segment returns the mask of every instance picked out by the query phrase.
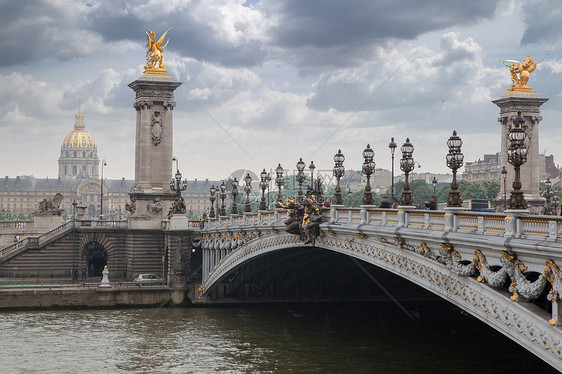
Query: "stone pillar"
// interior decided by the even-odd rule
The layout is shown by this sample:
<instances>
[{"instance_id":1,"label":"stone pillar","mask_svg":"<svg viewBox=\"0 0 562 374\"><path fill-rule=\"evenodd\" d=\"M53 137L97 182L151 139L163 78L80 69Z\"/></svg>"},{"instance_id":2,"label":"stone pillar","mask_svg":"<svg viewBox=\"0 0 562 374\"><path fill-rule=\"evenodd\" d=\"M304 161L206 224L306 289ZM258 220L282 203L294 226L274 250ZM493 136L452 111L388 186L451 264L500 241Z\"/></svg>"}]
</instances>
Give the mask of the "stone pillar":
<instances>
[{"instance_id":1,"label":"stone pillar","mask_svg":"<svg viewBox=\"0 0 562 374\"><path fill-rule=\"evenodd\" d=\"M134 105L137 112L136 121L135 166L135 183L129 194L131 200L126 209L130 212L130 227L137 228L161 228L161 220L165 218L176 197L176 193L170 189L169 182L172 175L173 137L173 109L175 105L173 91L182 84L174 81L170 76L160 76L144 75L128 85L136 94L136 101Z\"/></svg>"},{"instance_id":2,"label":"stone pillar","mask_svg":"<svg viewBox=\"0 0 562 374\"><path fill-rule=\"evenodd\" d=\"M512 165L508 163L507 156L507 151L510 144L508 136L509 134L509 126L513 125L513 121L517 116L519 110L525 119L526 133L527 134L525 143L528 148L528 155L527 162L521 166L521 181L525 199L528 204L528 209L533 213L538 214L541 212L545 199L539 195L539 131L538 127L539 123L542 119L540 115L540 106L549 99L543 98L539 98L538 94L533 92L528 93L511 91L503 95L501 99L493 101L500 109L500 115L498 119L501 126L501 139L500 170L504 165L508 173L506 179L506 189L508 200L511 191L515 173ZM496 199L496 205L503 208L504 188L503 180L502 179L500 191Z\"/></svg>"}]
</instances>

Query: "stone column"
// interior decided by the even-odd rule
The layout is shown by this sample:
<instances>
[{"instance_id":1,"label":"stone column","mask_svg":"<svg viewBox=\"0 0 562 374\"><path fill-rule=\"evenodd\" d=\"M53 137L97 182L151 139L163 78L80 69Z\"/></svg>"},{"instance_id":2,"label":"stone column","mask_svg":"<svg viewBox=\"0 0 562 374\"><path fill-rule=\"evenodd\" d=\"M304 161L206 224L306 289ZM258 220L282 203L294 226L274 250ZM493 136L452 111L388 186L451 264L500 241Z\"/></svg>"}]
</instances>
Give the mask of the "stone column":
<instances>
[{"instance_id":1,"label":"stone column","mask_svg":"<svg viewBox=\"0 0 562 374\"><path fill-rule=\"evenodd\" d=\"M500 170L504 165L508 173L506 179L506 189L508 200L511 191L515 173L512 165L508 163L507 157L507 153L510 143L508 136L509 134L509 127L520 111L525 120L526 134L527 134L525 143L528 148L528 155L527 162L521 166L521 177L522 189L530 211L536 214L541 212L545 199L539 195L539 131L538 127L539 123L542 119L540 115L540 106L549 99L543 98L539 98L538 94L533 92L529 93L519 92L509 92L503 95L501 99L493 101L500 109L500 115L498 119L501 126L501 139ZM500 191L496 199L496 205L503 208L504 188L503 180L502 179Z\"/></svg>"},{"instance_id":2,"label":"stone column","mask_svg":"<svg viewBox=\"0 0 562 374\"><path fill-rule=\"evenodd\" d=\"M160 76L144 75L128 85L136 94L136 101L134 105L137 112L136 121L135 166L135 183L129 194L131 202L126 206L130 213L130 224L136 228L160 228L161 222L167 215L170 208L176 197L176 193L170 189L169 182L172 175L173 137L173 109L175 105L173 91L182 84L174 81L170 76Z\"/></svg>"}]
</instances>

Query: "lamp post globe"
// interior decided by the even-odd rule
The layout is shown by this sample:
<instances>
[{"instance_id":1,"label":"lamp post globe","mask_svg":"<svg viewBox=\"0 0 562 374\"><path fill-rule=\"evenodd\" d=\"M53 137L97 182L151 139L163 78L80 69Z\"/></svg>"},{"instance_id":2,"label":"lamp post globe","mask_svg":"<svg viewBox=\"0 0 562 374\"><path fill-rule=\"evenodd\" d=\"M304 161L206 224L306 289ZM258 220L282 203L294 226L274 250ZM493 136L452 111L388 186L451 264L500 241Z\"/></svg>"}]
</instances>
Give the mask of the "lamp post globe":
<instances>
[{"instance_id":1,"label":"lamp post globe","mask_svg":"<svg viewBox=\"0 0 562 374\"><path fill-rule=\"evenodd\" d=\"M262 196L260 201L259 210L263 210L263 211L267 210L267 208L265 196L265 190L267 189L268 185L268 175L264 168L262 172L260 174L260 188L262 191Z\"/></svg>"},{"instance_id":2,"label":"lamp post globe","mask_svg":"<svg viewBox=\"0 0 562 374\"><path fill-rule=\"evenodd\" d=\"M394 183L394 159L395 151L397 147L397 145L394 140L394 137L391 137L391 140L388 146L391 152L391 201L394 201L395 194Z\"/></svg>"},{"instance_id":3,"label":"lamp post globe","mask_svg":"<svg viewBox=\"0 0 562 374\"><path fill-rule=\"evenodd\" d=\"M375 162L373 161L374 155L374 151L371 149L369 143L366 148L362 153L363 159L364 157L364 162L362 166L362 172L365 174L367 179L363 199L362 201L363 205L372 205L374 203L371 190L370 179L371 174L375 171Z\"/></svg>"},{"instance_id":4,"label":"lamp post globe","mask_svg":"<svg viewBox=\"0 0 562 374\"><path fill-rule=\"evenodd\" d=\"M279 163L277 168L275 169L276 175L276 177L275 182L278 188L278 192L277 203L278 207L282 202L282 188L284 184L284 171L283 167Z\"/></svg>"},{"instance_id":5,"label":"lamp post globe","mask_svg":"<svg viewBox=\"0 0 562 374\"><path fill-rule=\"evenodd\" d=\"M336 187L334 197L335 199L334 204L339 205L343 205L343 201L342 197L340 184L340 180L343 176L345 172L345 167L342 165L345 160L345 156L341 153L341 149L335 154L334 158L335 166L334 164L333 174L336 179Z\"/></svg>"},{"instance_id":6,"label":"lamp post globe","mask_svg":"<svg viewBox=\"0 0 562 374\"><path fill-rule=\"evenodd\" d=\"M513 189L511 193L508 205L510 210L523 210L527 208L527 203L521 190L522 185L520 179L520 168L527 160L527 148L525 145L526 134L524 128L525 120L519 111L517 116L514 120L512 125L509 130L508 138L510 142L507 152L508 160L509 163L514 166L515 175L513 183Z\"/></svg>"},{"instance_id":7,"label":"lamp post globe","mask_svg":"<svg viewBox=\"0 0 562 374\"><path fill-rule=\"evenodd\" d=\"M244 212L251 212L251 208L249 196L252 190L251 185L252 179L249 173L247 173L247 175L244 180L245 182L244 191L246 194L246 200L245 205Z\"/></svg>"},{"instance_id":8,"label":"lamp post globe","mask_svg":"<svg viewBox=\"0 0 562 374\"><path fill-rule=\"evenodd\" d=\"M209 218L215 218L215 214L214 203L216 199L216 189L213 184L210 189L210 197L209 197L211 204L209 215Z\"/></svg>"},{"instance_id":9,"label":"lamp post globe","mask_svg":"<svg viewBox=\"0 0 562 374\"><path fill-rule=\"evenodd\" d=\"M446 156L446 162L447 166L452 170L453 175L453 179L451 185L451 189L448 196L447 201L447 207L451 207L462 208L462 204L463 202L460 196L459 187L457 181L457 170L463 166L464 155L462 154L461 149L463 143L460 137L458 136L456 131L453 131L452 136L448 139L447 143L449 150L448 154Z\"/></svg>"},{"instance_id":10,"label":"lamp post globe","mask_svg":"<svg viewBox=\"0 0 562 374\"><path fill-rule=\"evenodd\" d=\"M236 177L235 177L233 181L231 182L231 186L232 188L231 193L233 197L233 203L231 213L233 215L238 215L238 209L236 201L236 198L239 193L238 186L239 188L239 183Z\"/></svg>"},{"instance_id":11,"label":"lamp post globe","mask_svg":"<svg viewBox=\"0 0 562 374\"><path fill-rule=\"evenodd\" d=\"M226 191L226 185L224 181L222 181L222 182L219 188L220 188L220 191L219 196L221 200L221 205L219 213L219 216L225 217L226 215L226 213L225 200L227 196Z\"/></svg>"},{"instance_id":12,"label":"lamp post globe","mask_svg":"<svg viewBox=\"0 0 562 374\"><path fill-rule=\"evenodd\" d=\"M400 201L400 206L413 206L414 202L411 193L409 181L409 173L414 169L415 162L412 156L414 151L414 147L410 141L408 137L404 143L401 148L402 157L400 161L400 168L405 174L405 182L402 193Z\"/></svg>"},{"instance_id":13,"label":"lamp post globe","mask_svg":"<svg viewBox=\"0 0 562 374\"><path fill-rule=\"evenodd\" d=\"M306 178L304 172L305 164L302 160L302 158L300 158L296 165L297 169L297 172L296 179L299 184L298 196L302 198L303 193L302 188L302 184Z\"/></svg>"}]
</instances>

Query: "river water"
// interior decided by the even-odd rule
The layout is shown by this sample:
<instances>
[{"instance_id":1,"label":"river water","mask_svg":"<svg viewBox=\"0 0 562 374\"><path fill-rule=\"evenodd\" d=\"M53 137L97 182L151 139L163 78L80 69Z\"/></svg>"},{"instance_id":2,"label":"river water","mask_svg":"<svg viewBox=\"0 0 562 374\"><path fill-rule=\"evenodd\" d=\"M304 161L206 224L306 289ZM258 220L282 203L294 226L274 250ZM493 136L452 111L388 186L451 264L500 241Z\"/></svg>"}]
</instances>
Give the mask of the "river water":
<instances>
[{"instance_id":1,"label":"river water","mask_svg":"<svg viewBox=\"0 0 562 374\"><path fill-rule=\"evenodd\" d=\"M445 302L434 300L403 304L416 318L411 319L392 303L301 304L253 305L231 307L179 308L11 312L0 313L0 373L314 373L546 373L555 372L552 368L500 334Z\"/></svg>"}]
</instances>

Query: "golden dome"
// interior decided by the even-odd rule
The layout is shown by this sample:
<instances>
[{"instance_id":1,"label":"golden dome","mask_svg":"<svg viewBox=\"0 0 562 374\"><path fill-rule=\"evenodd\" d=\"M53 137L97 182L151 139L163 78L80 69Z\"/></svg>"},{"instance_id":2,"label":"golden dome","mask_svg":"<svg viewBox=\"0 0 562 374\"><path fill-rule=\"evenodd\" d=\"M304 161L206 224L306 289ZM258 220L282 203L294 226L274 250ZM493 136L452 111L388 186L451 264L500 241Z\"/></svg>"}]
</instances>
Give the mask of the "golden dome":
<instances>
[{"instance_id":1,"label":"golden dome","mask_svg":"<svg viewBox=\"0 0 562 374\"><path fill-rule=\"evenodd\" d=\"M85 126L83 121L84 117L79 108L79 112L75 116L76 120L74 126L74 130L66 136L62 146L64 148L92 149L95 149L96 147L93 137L84 129Z\"/></svg>"}]
</instances>

